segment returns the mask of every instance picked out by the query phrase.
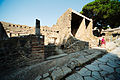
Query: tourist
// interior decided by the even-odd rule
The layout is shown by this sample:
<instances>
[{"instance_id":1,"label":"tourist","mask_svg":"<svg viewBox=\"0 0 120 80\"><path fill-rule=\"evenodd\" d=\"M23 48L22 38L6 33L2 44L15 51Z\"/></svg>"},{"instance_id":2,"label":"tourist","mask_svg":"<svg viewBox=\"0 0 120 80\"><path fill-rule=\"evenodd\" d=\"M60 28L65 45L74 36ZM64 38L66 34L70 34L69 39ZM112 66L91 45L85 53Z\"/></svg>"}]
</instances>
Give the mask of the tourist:
<instances>
[{"instance_id":1,"label":"tourist","mask_svg":"<svg viewBox=\"0 0 120 80\"><path fill-rule=\"evenodd\" d=\"M105 48L106 42L104 37L103 35L101 42L101 47L104 48Z\"/></svg>"},{"instance_id":2,"label":"tourist","mask_svg":"<svg viewBox=\"0 0 120 80\"><path fill-rule=\"evenodd\" d=\"M102 46L101 45L102 39L101 35L99 38L99 42L98 47Z\"/></svg>"}]
</instances>

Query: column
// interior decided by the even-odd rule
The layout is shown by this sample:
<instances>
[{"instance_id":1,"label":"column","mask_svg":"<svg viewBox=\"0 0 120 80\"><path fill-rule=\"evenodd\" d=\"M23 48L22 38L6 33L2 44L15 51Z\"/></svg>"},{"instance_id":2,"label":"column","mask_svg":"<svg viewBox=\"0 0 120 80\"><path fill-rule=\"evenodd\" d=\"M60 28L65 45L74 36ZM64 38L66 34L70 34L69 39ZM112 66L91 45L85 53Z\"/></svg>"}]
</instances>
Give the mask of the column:
<instances>
[{"instance_id":1,"label":"column","mask_svg":"<svg viewBox=\"0 0 120 80\"><path fill-rule=\"evenodd\" d=\"M40 20L36 19L36 26L35 31L35 35L40 35Z\"/></svg>"}]
</instances>

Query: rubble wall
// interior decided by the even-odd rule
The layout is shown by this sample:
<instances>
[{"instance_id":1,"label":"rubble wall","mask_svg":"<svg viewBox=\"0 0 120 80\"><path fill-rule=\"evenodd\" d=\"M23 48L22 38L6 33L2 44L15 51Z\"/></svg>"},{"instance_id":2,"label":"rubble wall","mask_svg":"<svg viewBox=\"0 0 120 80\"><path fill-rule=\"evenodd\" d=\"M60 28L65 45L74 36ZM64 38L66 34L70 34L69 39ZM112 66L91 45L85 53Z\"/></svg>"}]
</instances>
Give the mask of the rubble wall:
<instances>
[{"instance_id":1,"label":"rubble wall","mask_svg":"<svg viewBox=\"0 0 120 80\"><path fill-rule=\"evenodd\" d=\"M0 71L5 71L7 68L7 70L12 69L14 70L19 68L21 67L28 66L34 63L35 65L35 63L40 62L44 60L44 40L43 38L45 37L39 38L40 37L33 35L29 35L31 36L27 36L21 37L11 38L7 40L4 40L0 41Z\"/></svg>"}]
</instances>

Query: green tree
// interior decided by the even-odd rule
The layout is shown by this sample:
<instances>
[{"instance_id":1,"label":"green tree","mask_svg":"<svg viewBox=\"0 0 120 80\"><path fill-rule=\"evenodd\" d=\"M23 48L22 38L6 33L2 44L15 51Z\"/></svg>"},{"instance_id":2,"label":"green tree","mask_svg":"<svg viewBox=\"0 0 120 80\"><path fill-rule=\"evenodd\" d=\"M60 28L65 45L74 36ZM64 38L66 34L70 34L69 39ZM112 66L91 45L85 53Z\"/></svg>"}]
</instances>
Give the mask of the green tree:
<instances>
[{"instance_id":1,"label":"green tree","mask_svg":"<svg viewBox=\"0 0 120 80\"><path fill-rule=\"evenodd\" d=\"M99 29L103 28L107 28L108 24L111 28L115 28L120 26L120 1L118 0L96 0L87 4L83 7L81 12L80 13L90 18L92 18L94 23L94 27L98 27Z\"/></svg>"}]
</instances>

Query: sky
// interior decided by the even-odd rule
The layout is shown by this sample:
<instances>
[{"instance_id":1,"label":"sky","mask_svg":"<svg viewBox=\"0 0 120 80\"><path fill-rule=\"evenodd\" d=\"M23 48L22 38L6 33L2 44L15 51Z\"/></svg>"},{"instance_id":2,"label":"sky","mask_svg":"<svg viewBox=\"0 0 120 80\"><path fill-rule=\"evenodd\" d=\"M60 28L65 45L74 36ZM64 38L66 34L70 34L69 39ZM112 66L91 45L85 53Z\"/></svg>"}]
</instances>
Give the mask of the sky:
<instances>
[{"instance_id":1,"label":"sky","mask_svg":"<svg viewBox=\"0 0 120 80\"><path fill-rule=\"evenodd\" d=\"M9 23L25 25L32 26L36 25L35 24L35 19L39 19L40 21L40 25L43 26L47 26L51 27L54 24L56 24L57 20L67 9L72 8L72 9L77 11L79 12L81 11L83 6L90 2L95 1L93 0L0 0L0 21L9 22Z\"/></svg>"}]
</instances>

